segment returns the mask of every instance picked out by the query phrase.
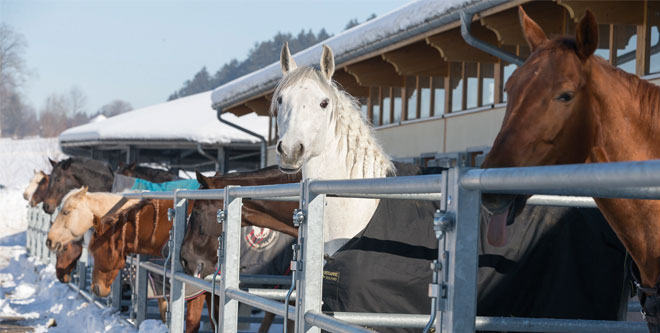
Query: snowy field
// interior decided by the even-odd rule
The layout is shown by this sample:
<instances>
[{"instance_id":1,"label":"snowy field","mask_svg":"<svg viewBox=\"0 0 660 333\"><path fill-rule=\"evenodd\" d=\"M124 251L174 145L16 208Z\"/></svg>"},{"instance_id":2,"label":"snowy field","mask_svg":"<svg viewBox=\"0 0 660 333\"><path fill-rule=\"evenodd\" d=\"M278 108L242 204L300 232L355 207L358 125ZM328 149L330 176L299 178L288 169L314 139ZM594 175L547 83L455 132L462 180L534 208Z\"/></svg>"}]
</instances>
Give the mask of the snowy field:
<instances>
[{"instance_id":1,"label":"snowy field","mask_svg":"<svg viewBox=\"0 0 660 333\"><path fill-rule=\"evenodd\" d=\"M20 140L0 139L0 183L6 187L0 190L0 332L18 328L12 332L21 332L20 327L31 327L37 332L138 332L135 328L123 324L118 317L87 302L75 293L68 286L57 281L54 267L35 262L34 258L27 258L25 249L26 227L26 202L22 197L22 193L34 170L43 170L51 172L47 157L59 159L64 157L58 149L56 139L32 139ZM143 324L141 332L161 332L167 329L158 321L150 320Z\"/></svg>"}]
</instances>

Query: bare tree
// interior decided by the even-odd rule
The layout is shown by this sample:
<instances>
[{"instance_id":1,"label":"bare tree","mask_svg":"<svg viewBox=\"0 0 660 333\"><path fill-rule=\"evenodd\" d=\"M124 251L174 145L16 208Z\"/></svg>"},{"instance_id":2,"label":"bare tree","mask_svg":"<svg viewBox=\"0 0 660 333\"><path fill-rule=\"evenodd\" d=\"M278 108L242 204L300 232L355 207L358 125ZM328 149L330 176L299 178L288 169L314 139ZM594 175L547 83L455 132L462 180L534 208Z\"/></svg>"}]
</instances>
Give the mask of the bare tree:
<instances>
[{"instance_id":1,"label":"bare tree","mask_svg":"<svg viewBox=\"0 0 660 333\"><path fill-rule=\"evenodd\" d=\"M16 89L24 83L26 73L23 56L27 43L22 35L15 32L6 23L0 23L0 86L6 87L9 86Z\"/></svg>"},{"instance_id":2,"label":"bare tree","mask_svg":"<svg viewBox=\"0 0 660 333\"><path fill-rule=\"evenodd\" d=\"M101 114L107 117L111 117L117 115L130 111L133 109L130 103L123 100L117 99L103 106L97 111L96 116Z\"/></svg>"}]
</instances>

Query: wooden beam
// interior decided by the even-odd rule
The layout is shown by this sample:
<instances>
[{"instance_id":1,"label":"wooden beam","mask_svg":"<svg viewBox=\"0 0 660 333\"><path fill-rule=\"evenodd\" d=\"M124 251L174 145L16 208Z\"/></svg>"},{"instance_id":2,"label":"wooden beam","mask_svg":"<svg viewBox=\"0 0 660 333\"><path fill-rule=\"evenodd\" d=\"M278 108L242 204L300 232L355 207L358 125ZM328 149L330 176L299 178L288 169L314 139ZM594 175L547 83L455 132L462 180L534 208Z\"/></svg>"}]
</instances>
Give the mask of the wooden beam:
<instances>
[{"instance_id":1,"label":"wooden beam","mask_svg":"<svg viewBox=\"0 0 660 333\"><path fill-rule=\"evenodd\" d=\"M333 80L334 80L340 84L346 92L353 96L358 97L365 97L369 96L369 91L368 87L361 86L357 81L354 76L346 72L345 69L338 69L333 76Z\"/></svg>"},{"instance_id":2,"label":"wooden beam","mask_svg":"<svg viewBox=\"0 0 660 333\"><path fill-rule=\"evenodd\" d=\"M421 117L421 108L422 104L421 99L422 89L422 85L423 85L420 80L423 79L419 76L416 76L416 119L422 118Z\"/></svg>"},{"instance_id":3,"label":"wooden beam","mask_svg":"<svg viewBox=\"0 0 660 333\"><path fill-rule=\"evenodd\" d=\"M379 119L378 124L379 126L383 125L384 121L383 120L384 115L383 104L383 87L378 87L378 94L379 114Z\"/></svg>"},{"instance_id":4,"label":"wooden beam","mask_svg":"<svg viewBox=\"0 0 660 333\"><path fill-rule=\"evenodd\" d=\"M440 51L445 61L452 62L470 61L473 62L497 62L497 58L491 55L472 47L465 42L462 37L459 29L454 29L435 35L426 38L428 43ZM497 38L494 33L478 23L471 24L471 32L473 36L489 44L497 44Z\"/></svg>"},{"instance_id":5,"label":"wooden beam","mask_svg":"<svg viewBox=\"0 0 660 333\"><path fill-rule=\"evenodd\" d=\"M388 89L389 101L389 122L390 124L394 122L394 100L395 98L394 93L394 89L393 87L389 87Z\"/></svg>"},{"instance_id":6,"label":"wooden beam","mask_svg":"<svg viewBox=\"0 0 660 333\"><path fill-rule=\"evenodd\" d=\"M392 65L384 60L379 56L351 65L345 67L345 70L354 77L361 86L371 87L386 86L397 86L402 87L404 83L403 77L398 74Z\"/></svg>"},{"instance_id":7,"label":"wooden beam","mask_svg":"<svg viewBox=\"0 0 660 333\"><path fill-rule=\"evenodd\" d=\"M438 50L425 42L421 41L393 51L387 52L382 55L383 59L392 64L399 75L404 76L408 75L443 76L447 75L448 66L447 62L443 60L442 56Z\"/></svg>"},{"instance_id":8,"label":"wooden beam","mask_svg":"<svg viewBox=\"0 0 660 333\"><path fill-rule=\"evenodd\" d=\"M494 104L502 103L503 99L503 65L501 60L494 64Z\"/></svg>"},{"instance_id":9,"label":"wooden beam","mask_svg":"<svg viewBox=\"0 0 660 333\"><path fill-rule=\"evenodd\" d=\"M369 88L368 102L367 105L367 118L370 124L371 123L373 126L373 88Z\"/></svg>"},{"instance_id":10,"label":"wooden beam","mask_svg":"<svg viewBox=\"0 0 660 333\"><path fill-rule=\"evenodd\" d=\"M250 113L254 111L246 105L238 105L231 108L225 109L227 110L223 112L226 112L231 113L239 117Z\"/></svg>"},{"instance_id":11,"label":"wooden beam","mask_svg":"<svg viewBox=\"0 0 660 333\"><path fill-rule=\"evenodd\" d=\"M494 32L499 43L505 45L517 45L526 46L528 45L523 35L519 19L518 8L511 8L511 9L480 18L481 23L490 30ZM523 8L526 12L544 31L548 37L555 35L563 35L563 23L562 19L565 11L564 8L551 1L537 1L524 4Z\"/></svg>"},{"instance_id":12,"label":"wooden beam","mask_svg":"<svg viewBox=\"0 0 660 333\"><path fill-rule=\"evenodd\" d=\"M467 108L467 101L468 79L468 70L466 62L462 62L461 65L462 88L461 97L461 110L466 110Z\"/></svg>"},{"instance_id":13,"label":"wooden beam","mask_svg":"<svg viewBox=\"0 0 660 333\"><path fill-rule=\"evenodd\" d=\"M270 102L268 101L264 98L258 98L249 101L245 103L245 107L246 106L259 115L260 115L264 116L269 114Z\"/></svg>"},{"instance_id":14,"label":"wooden beam","mask_svg":"<svg viewBox=\"0 0 660 333\"><path fill-rule=\"evenodd\" d=\"M636 25L643 24L644 20L644 0L625 0L611 1L589 0L557 0L557 3L567 9L572 19L576 22L583 18L587 9L592 10L599 24L627 24Z\"/></svg>"},{"instance_id":15,"label":"wooden beam","mask_svg":"<svg viewBox=\"0 0 660 333\"><path fill-rule=\"evenodd\" d=\"M642 76L649 72L649 68L648 58L650 46L650 31L648 21L648 5L647 1L644 1L643 10L643 22L637 26L637 37L636 60L636 73L638 76Z\"/></svg>"}]
</instances>

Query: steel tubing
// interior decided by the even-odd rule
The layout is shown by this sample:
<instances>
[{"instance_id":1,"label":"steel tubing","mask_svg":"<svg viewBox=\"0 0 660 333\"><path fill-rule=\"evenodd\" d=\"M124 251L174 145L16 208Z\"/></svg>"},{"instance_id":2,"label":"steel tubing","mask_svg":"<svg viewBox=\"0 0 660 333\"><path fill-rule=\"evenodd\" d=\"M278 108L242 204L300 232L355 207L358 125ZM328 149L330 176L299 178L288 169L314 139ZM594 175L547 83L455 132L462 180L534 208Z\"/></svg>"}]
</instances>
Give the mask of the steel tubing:
<instances>
[{"instance_id":1,"label":"steel tubing","mask_svg":"<svg viewBox=\"0 0 660 333\"><path fill-rule=\"evenodd\" d=\"M628 332L648 332L647 324L644 322L624 322L620 321L586 320L553 319L541 318L486 317L476 317L476 330L487 331L505 331L528 332L615 332L619 333Z\"/></svg>"},{"instance_id":2,"label":"steel tubing","mask_svg":"<svg viewBox=\"0 0 660 333\"><path fill-rule=\"evenodd\" d=\"M527 205L546 206L575 207L592 208L597 208L595 201L590 197L565 196L545 195L532 195L527 201Z\"/></svg>"},{"instance_id":3,"label":"steel tubing","mask_svg":"<svg viewBox=\"0 0 660 333\"><path fill-rule=\"evenodd\" d=\"M244 291L233 288L228 288L225 293L229 298L233 299L238 301L274 314L284 317L284 304L279 302L263 298L263 297L256 296ZM293 320L295 319L295 307L289 307L288 319ZM216 294L223 292L218 290Z\"/></svg>"},{"instance_id":4,"label":"steel tubing","mask_svg":"<svg viewBox=\"0 0 660 333\"><path fill-rule=\"evenodd\" d=\"M502 193L539 194L554 194L603 197L660 198L660 160L651 161L580 164L532 167L485 169L479 169L469 170L461 180L461 184L465 189Z\"/></svg>"},{"instance_id":5,"label":"steel tubing","mask_svg":"<svg viewBox=\"0 0 660 333\"><path fill-rule=\"evenodd\" d=\"M297 197L300 193L300 183L288 183L290 184L267 185L243 187L233 187L228 190L231 196L237 198L246 198L257 199L279 197Z\"/></svg>"},{"instance_id":6,"label":"steel tubing","mask_svg":"<svg viewBox=\"0 0 660 333\"><path fill-rule=\"evenodd\" d=\"M177 194L178 198L181 199L206 200L220 200L224 199L224 189L201 189L199 190L179 190Z\"/></svg>"},{"instance_id":7,"label":"steel tubing","mask_svg":"<svg viewBox=\"0 0 660 333\"><path fill-rule=\"evenodd\" d=\"M338 193L336 194L327 195L327 197L336 197L359 198L369 198L388 199L411 200L441 201L442 197L442 193L413 193L391 194L374 194L358 193L354 194L346 193Z\"/></svg>"},{"instance_id":8,"label":"steel tubing","mask_svg":"<svg viewBox=\"0 0 660 333\"><path fill-rule=\"evenodd\" d=\"M131 199L157 199L172 200L174 195L174 191L145 191L143 192L130 192L121 194L124 198Z\"/></svg>"},{"instance_id":9,"label":"steel tubing","mask_svg":"<svg viewBox=\"0 0 660 333\"><path fill-rule=\"evenodd\" d=\"M331 332L349 333L360 332L368 333L372 333L373 331L368 329L350 324L324 314L308 311L305 315L305 321L309 324Z\"/></svg>"},{"instance_id":10,"label":"steel tubing","mask_svg":"<svg viewBox=\"0 0 660 333\"><path fill-rule=\"evenodd\" d=\"M404 194L427 193L442 193L442 174L435 175L405 176L395 177L345 180L314 180L310 181L310 191L317 194Z\"/></svg>"},{"instance_id":11,"label":"steel tubing","mask_svg":"<svg viewBox=\"0 0 660 333\"><path fill-rule=\"evenodd\" d=\"M329 313L330 316L348 323L372 327L376 326L408 328L424 328L430 317L429 315L404 314L384 313L368 313L346 312L337 312L333 313Z\"/></svg>"}]
</instances>

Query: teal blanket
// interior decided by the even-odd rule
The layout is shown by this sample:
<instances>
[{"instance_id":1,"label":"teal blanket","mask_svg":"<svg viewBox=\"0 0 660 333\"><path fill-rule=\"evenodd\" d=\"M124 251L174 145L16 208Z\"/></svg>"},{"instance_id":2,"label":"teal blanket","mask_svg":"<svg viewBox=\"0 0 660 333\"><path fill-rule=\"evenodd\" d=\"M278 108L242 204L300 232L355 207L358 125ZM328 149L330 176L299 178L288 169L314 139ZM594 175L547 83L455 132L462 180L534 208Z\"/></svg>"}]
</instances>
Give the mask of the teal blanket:
<instances>
[{"instance_id":1,"label":"teal blanket","mask_svg":"<svg viewBox=\"0 0 660 333\"><path fill-rule=\"evenodd\" d=\"M131 190L137 190L160 191L172 191L178 189L199 189L200 185L197 181L193 179L179 180L161 183L155 183L144 180L143 179L135 178L135 182L131 188Z\"/></svg>"}]
</instances>

